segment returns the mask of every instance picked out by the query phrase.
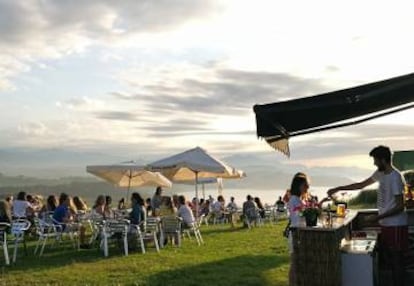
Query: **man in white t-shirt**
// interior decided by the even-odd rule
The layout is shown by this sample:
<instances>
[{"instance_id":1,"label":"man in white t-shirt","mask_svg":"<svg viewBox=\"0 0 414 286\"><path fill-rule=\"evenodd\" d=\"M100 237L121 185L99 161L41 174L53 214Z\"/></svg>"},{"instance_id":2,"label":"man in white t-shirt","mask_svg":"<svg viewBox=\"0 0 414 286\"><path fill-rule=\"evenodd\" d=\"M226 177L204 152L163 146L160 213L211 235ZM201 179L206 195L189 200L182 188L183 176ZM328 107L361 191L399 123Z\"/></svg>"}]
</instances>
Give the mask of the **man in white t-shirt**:
<instances>
[{"instance_id":1,"label":"man in white t-shirt","mask_svg":"<svg viewBox=\"0 0 414 286\"><path fill-rule=\"evenodd\" d=\"M378 215L372 218L373 221L378 221L381 227L380 246L380 251L383 251L383 255L390 260L392 268L393 285L404 285L404 278L405 274L403 254L408 248L408 237L407 214L404 207L404 197L403 195L405 183L404 179L400 172L391 164L391 150L385 146L378 146L372 150L369 154L374 160L374 164L378 168L371 177L361 182L343 186L336 187L328 190L328 195L331 196L337 192L343 190L357 190L362 189L378 181L377 199Z\"/></svg>"},{"instance_id":2,"label":"man in white t-shirt","mask_svg":"<svg viewBox=\"0 0 414 286\"><path fill-rule=\"evenodd\" d=\"M190 207L186 204L186 200L185 196L181 195L178 198L179 206L178 210L177 215L182 218L184 225L184 227L188 227L192 225L194 222L194 216L192 211Z\"/></svg>"},{"instance_id":3,"label":"man in white t-shirt","mask_svg":"<svg viewBox=\"0 0 414 286\"><path fill-rule=\"evenodd\" d=\"M31 203L26 200L26 192L22 191L18 193L17 198L13 201L12 210L12 214L14 218L26 218L27 216L27 211L33 211L33 207Z\"/></svg>"}]
</instances>

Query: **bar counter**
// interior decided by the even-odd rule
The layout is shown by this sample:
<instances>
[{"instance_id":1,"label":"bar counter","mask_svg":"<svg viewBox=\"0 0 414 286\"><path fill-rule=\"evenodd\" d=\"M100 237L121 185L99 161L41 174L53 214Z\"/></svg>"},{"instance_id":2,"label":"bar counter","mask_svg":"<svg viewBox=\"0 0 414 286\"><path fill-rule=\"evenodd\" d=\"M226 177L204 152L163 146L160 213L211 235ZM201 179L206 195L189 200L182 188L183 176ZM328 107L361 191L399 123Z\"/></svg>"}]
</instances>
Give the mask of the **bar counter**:
<instances>
[{"instance_id":1,"label":"bar counter","mask_svg":"<svg viewBox=\"0 0 414 286\"><path fill-rule=\"evenodd\" d=\"M295 285L300 286L337 286L341 285L341 253L340 249L342 239L346 237L350 239L352 224L356 219L358 215L358 211L352 210L347 210L345 218L339 217L332 217L332 227L323 226L323 217L316 227L300 227L292 228L292 233L294 253L293 261L296 277Z\"/></svg>"}]
</instances>

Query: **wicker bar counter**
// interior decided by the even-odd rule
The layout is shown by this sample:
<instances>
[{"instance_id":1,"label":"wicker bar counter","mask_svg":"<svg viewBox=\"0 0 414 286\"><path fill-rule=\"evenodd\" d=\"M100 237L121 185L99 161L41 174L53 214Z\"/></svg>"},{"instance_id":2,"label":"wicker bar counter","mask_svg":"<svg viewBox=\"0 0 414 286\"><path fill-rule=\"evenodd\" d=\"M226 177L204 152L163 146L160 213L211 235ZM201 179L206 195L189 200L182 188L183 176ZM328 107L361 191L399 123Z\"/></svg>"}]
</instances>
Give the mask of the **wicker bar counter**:
<instances>
[{"instance_id":1,"label":"wicker bar counter","mask_svg":"<svg viewBox=\"0 0 414 286\"><path fill-rule=\"evenodd\" d=\"M350 210L347 214L345 218L333 218L332 227L325 227L319 224L315 227L298 227L292 229L294 253L293 261L296 275L296 286L341 286L341 254L340 249L341 241L345 236L350 234L351 224L352 220L357 216L358 212Z\"/></svg>"}]
</instances>

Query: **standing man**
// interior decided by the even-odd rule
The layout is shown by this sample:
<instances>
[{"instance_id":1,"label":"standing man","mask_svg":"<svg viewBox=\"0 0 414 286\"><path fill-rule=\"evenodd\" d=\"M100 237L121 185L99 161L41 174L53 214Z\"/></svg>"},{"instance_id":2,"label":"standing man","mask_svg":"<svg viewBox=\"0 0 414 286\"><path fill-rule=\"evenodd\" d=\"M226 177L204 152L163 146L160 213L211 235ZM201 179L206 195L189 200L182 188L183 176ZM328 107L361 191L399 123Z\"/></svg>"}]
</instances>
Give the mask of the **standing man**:
<instances>
[{"instance_id":1,"label":"standing man","mask_svg":"<svg viewBox=\"0 0 414 286\"><path fill-rule=\"evenodd\" d=\"M378 221L381 227L380 244L380 251L383 251L383 257L390 259L392 270L393 285L404 285L405 271L403 254L408 248L408 235L407 216L404 206L404 199L403 195L405 183L404 179L400 172L391 164L391 158L392 156L390 148L385 146L377 146L369 154L374 160L374 165L378 167L371 177L361 182L343 186L336 187L328 190L328 195L331 196L339 191L346 190L357 190L362 189L371 184L378 182L377 199L378 215L372 218L372 221Z\"/></svg>"}]
</instances>

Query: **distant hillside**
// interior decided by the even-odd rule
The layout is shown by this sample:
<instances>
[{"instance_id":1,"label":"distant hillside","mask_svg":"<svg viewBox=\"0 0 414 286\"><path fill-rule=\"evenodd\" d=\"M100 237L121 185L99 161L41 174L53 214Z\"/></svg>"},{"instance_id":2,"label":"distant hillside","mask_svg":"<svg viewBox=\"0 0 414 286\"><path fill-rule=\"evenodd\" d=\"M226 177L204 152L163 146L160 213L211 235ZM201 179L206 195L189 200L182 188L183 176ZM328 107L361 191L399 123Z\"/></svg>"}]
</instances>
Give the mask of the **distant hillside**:
<instances>
[{"instance_id":1,"label":"distant hillside","mask_svg":"<svg viewBox=\"0 0 414 286\"><path fill-rule=\"evenodd\" d=\"M98 195L108 195L112 196L114 200L118 200L122 197L125 197L127 190L115 187L113 185L95 180L94 182L89 181L74 181L65 183L44 185L45 184L12 186L0 186L0 196L3 197L7 195L12 195L16 196L18 192L23 191L29 194L37 194L46 197L52 194L58 195L63 192L73 196L80 196L86 200L91 206ZM153 188L140 188L139 191L144 197L150 197L154 191ZM134 191L135 190L131 190L130 194Z\"/></svg>"},{"instance_id":2,"label":"distant hillside","mask_svg":"<svg viewBox=\"0 0 414 286\"><path fill-rule=\"evenodd\" d=\"M153 158L144 154L137 154L137 156L128 158L104 153L50 149L39 150L17 149L0 149L0 194L16 193L20 190L47 195L52 193L57 194L61 192L66 192L73 195L80 195L93 201L98 194L103 193L113 195L115 199L126 195L126 191L115 187L91 175L86 173L86 166L93 164L110 164L135 159L144 164L160 158ZM314 167L310 168L299 164L292 164L288 159L272 152L253 153L238 153L220 159L237 168L243 170L247 173L247 178L224 181L224 189L277 190L283 190L289 187L293 175L300 170L310 175L312 187L327 187L350 183L355 180L364 178L371 174L371 171L357 168L341 167ZM174 184L171 193L195 189L193 186ZM147 197L152 195L154 188L138 188L139 192ZM216 188L214 184L207 187L212 190Z\"/></svg>"}]
</instances>

